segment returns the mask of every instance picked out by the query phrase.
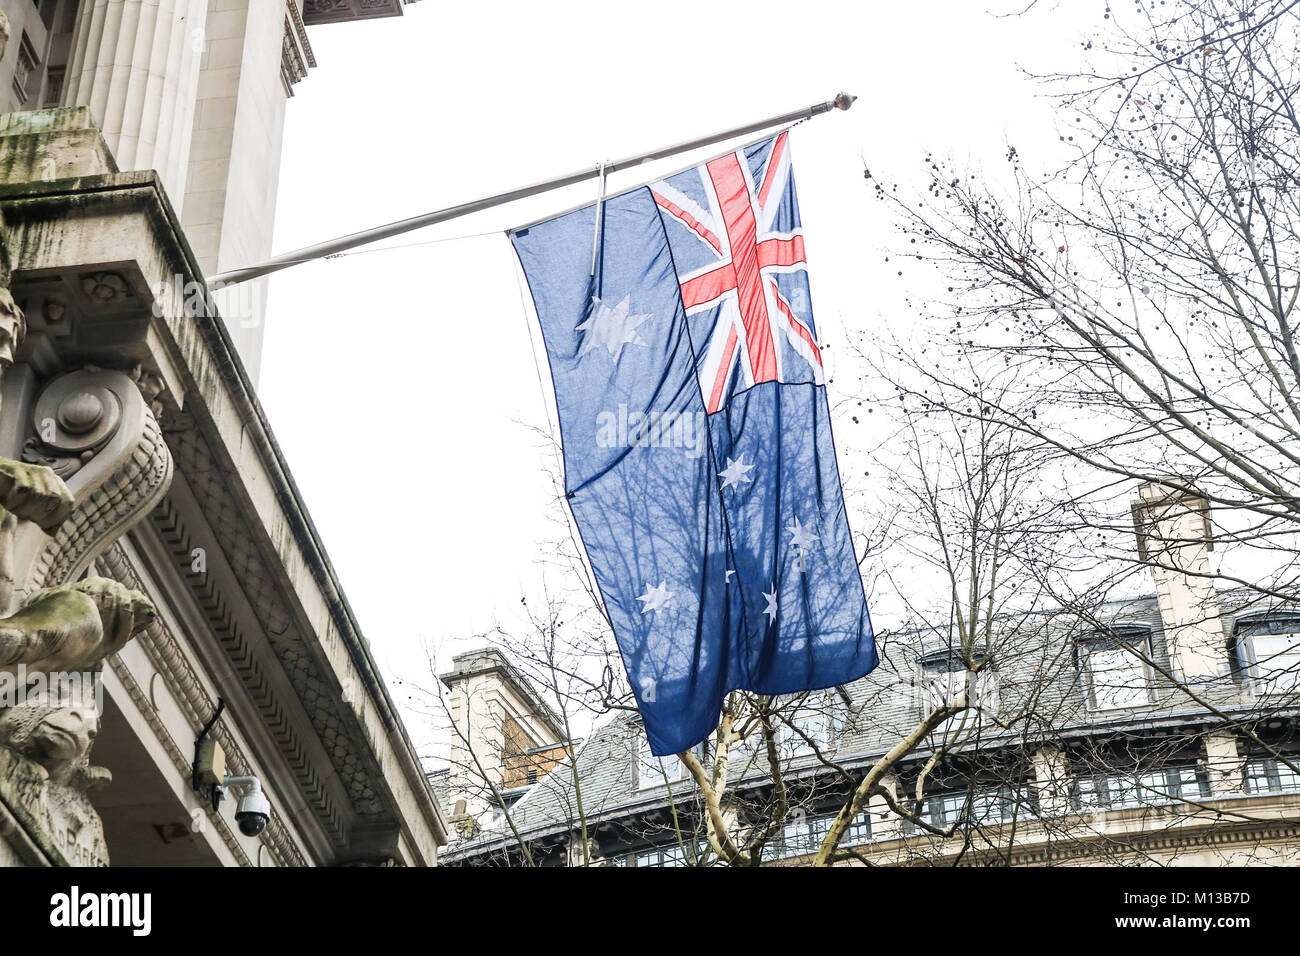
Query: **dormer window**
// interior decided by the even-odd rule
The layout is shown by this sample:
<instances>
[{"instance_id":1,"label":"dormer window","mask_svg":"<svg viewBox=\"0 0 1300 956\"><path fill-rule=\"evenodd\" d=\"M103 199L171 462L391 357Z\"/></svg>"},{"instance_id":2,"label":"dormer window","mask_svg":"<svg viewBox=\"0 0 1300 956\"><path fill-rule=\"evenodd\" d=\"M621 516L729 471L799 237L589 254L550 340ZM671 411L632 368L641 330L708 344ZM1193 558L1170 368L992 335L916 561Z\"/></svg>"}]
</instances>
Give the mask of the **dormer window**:
<instances>
[{"instance_id":1,"label":"dormer window","mask_svg":"<svg viewBox=\"0 0 1300 956\"><path fill-rule=\"evenodd\" d=\"M646 789L670 784L674 785L689 778L689 772L677 754L660 757L652 755L648 741L643 734L639 739L639 748L637 766L637 788ZM700 757L703 752L703 745L696 748L696 756Z\"/></svg>"},{"instance_id":2,"label":"dormer window","mask_svg":"<svg viewBox=\"0 0 1300 956\"><path fill-rule=\"evenodd\" d=\"M775 729L780 755L787 759L815 754L818 750L827 751L834 746L841 730L835 696L830 692L817 692L808 695L796 704L777 705L786 718L778 723Z\"/></svg>"},{"instance_id":3,"label":"dormer window","mask_svg":"<svg viewBox=\"0 0 1300 956\"><path fill-rule=\"evenodd\" d=\"M1112 625L1108 632L1095 634L1079 643L1079 657L1089 709L1100 711L1147 706L1153 702L1152 674L1146 662L1151 656L1150 628L1146 624L1121 622Z\"/></svg>"},{"instance_id":4,"label":"dormer window","mask_svg":"<svg viewBox=\"0 0 1300 956\"><path fill-rule=\"evenodd\" d=\"M923 714L940 707L967 707L983 714L996 715L999 705L999 691L997 671L983 653L977 650L968 662L958 651L944 649L925 654L920 659L920 701Z\"/></svg>"},{"instance_id":5,"label":"dormer window","mask_svg":"<svg viewBox=\"0 0 1300 956\"><path fill-rule=\"evenodd\" d=\"M1300 613L1292 611L1282 612L1275 611L1258 614L1244 615L1237 618L1233 631L1238 671L1249 679L1255 692L1261 694L1290 692L1300 688Z\"/></svg>"}]
</instances>

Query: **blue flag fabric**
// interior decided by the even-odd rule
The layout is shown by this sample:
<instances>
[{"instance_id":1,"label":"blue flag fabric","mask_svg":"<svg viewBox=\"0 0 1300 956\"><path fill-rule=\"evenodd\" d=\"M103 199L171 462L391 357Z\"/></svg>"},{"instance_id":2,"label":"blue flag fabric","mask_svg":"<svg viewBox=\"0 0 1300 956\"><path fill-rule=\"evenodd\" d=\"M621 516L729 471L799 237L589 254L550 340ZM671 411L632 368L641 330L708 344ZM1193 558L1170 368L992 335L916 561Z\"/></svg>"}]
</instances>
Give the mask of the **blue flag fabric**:
<instances>
[{"instance_id":1,"label":"blue flag fabric","mask_svg":"<svg viewBox=\"0 0 1300 956\"><path fill-rule=\"evenodd\" d=\"M876 666L877 656L835 459L822 366L810 305L802 236L786 132L771 139L566 215L510 233L539 316L555 389L564 455L566 492L601 592L654 755L677 753L700 743L716 726L723 697L733 688L778 695L830 687L859 678ZM598 215L601 219L595 275L591 275Z\"/></svg>"}]
</instances>

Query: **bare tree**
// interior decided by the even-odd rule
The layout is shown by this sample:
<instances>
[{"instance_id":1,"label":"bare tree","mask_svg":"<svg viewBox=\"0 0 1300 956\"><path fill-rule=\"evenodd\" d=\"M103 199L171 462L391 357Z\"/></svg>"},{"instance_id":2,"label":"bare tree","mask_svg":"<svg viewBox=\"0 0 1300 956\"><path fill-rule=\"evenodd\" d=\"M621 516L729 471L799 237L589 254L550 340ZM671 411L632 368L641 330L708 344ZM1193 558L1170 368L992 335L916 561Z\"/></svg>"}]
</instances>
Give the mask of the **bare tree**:
<instances>
[{"instance_id":1,"label":"bare tree","mask_svg":"<svg viewBox=\"0 0 1300 956\"><path fill-rule=\"evenodd\" d=\"M902 606L895 625L878 632L883 661L875 674L842 690L775 700L738 692L728 696L713 736L698 749L662 761L649 757L641 734L625 734L595 752L567 745L565 761L536 785L552 797L544 834L536 817L511 818L486 860L521 863L565 843L570 866L606 862L588 847L601 827L617 827L617 845L648 846L650 856L684 865L754 865L794 857L822 866L838 863L1007 864L1031 845L1038 853L1126 862L1169 861L1171 850L1155 855L1139 837L1106 821L1107 810L1151 815L1157 828L1243 826L1266 819L1252 811L1214 806L1218 776L1240 782L1243 768L1208 765L1203 736L1226 729L1270 747L1253 726L1264 710L1234 715L1212 694L1201 717L1166 727L1158 737L1122 726L1099 734L1088 704L1064 691L1078 683L1081 648L1120 629L1105 607L1059 606L1062 576L1093 571L1091 514L1059 495L1040 440L990 414L993 405L1011 405L1005 390L986 390L988 414L968 414L937 394L885 410L893 456L885 512L891 516L888 538L863 549L869 565L891 569L879 590L895 593ZM603 716L634 708L604 628L595 626L581 635L553 605L525 632L492 635L558 706ZM581 785L603 763L651 776L664 795L646 812L628 811L628 788L591 792ZM1206 693L1180 679L1153 647L1142 655L1156 669L1151 703L1169 710L1185 710L1188 695ZM1107 696L1131 693L1132 670L1092 669L1089 692L1104 708ZM879 368L875 379L888 382L893 371ZM861 835L869 816L872 843Z\"/></svg>"},{"instance_id":2,"label":"bare tree","mask_svg":"<svg viewBox=\"0 0 1300 956\"><path fill-rule=\"evenodd\" d=\"M1297 188L1300 123L1296 112L1298 4L1279 1L1184 0L1108 13L1079 70L1043 77L1058 98L1061 132L1034 156L1049 172L1032 172L1018 147L1008 147L1006 176L971 174L929 157L929 195L919 204L878 182L875 193L897 212L910 257L932 266L950 294L918 305L926 318L943 326L942 340L923 358L914 355L912 388L921 396L933 384L960 395L954 410L981 403L979 381L1013 370L1020 389L990 413L1103 478L1156 483L1178 494L1194 490L1208 497L1217 540L1254 559L1251 573L1223 571L1223 580L1289 601L1296 591L1295 534L1300 524L1300 367L1293 326L1300 283L1300 192ZM1093 517L1100 528L1123 528L1127 515L1102 509Z\"/></svg>"},{"instance_id":3,"label":"bare tree","mask_svg":"<svg viewBox=\"0 0 1300 956\"><path fill-rule=\"evenodd\" d=\"M1060 703L1040 690L1073 660L1044 637L1045 567L1058 567L1072 549L1051 500L1039 493L1038 443L988 417L976 427L936 402L897 409L895 424L906 437L907 462L894 468L888 503L890 555L879 553L885 537L864 542L864 562L899 569L884 585L896 586L905 609L897 626L879 634L883 662L874 675L846 690L774 699L737 691L726 697L717 729L703 746L663 761L650 758L639 735L628 736L616 756L627 769L638 765L667 787L667 808L641 818L618 812L623 841L676 846L675 860L692 865L757 865L797 849L819 866L864 857L856 832L869 805L885 806L893 825L936 838L1004 848L1007 813L988 816L987 793L1008 804L1011 816L1032 810L1032 750L1055 720ZM605 627L571 627L566 638L557 639L567 615L551 604L524 634L497 631L492 636L563 712L571 706L596 716L635 709ZM558 817L573 839L583 840L609 808L580 790L584 761L611 760L569 745L565 764L544 782L558 801ZM960 777L969 793L963 816L936 812L933 796L941 778L945 788ZM528 823L510 817L511 839L501 841L498 859L507 861L527 837ZM854 750L844 742L866 736L882 742L868 761L841 759ZM1003 754L989 761L976 758L992 735ZM1027 675L1000 687L999 672ZM568 860L578 865L594 859L585 849Z\"/></svg>"},{"instance_id":4,"label":"bare tree","mask_svg":"<svg viewBox=\"0 0 1300 956\"><path fill-rule=\"evenodd\" d=\"M673 845L680 863L754 865L773 859L807 820L812 862L876 861L853 835L862 822L898 837L896 862L1013 862L1027 839L1043 854L1104 856L1131 863L1158 859L1138 830L1111 827L1105 811L1153 813L1151 827L1243 827L1259 821L1248 808L1221 806L1257 773L1300 775L1277 719L1296 713L1295 654L1279 653L1274 672L1193 680L1179 666L1181 632L1225 639L1218 592L1232 595L1234 616L1295 605L1300 495L1300 357L1293 336L1300 267L1296 34L1300 1L1185 0L1107 12L1078 69L1040 77L1058 99L1061 130L1029 161L1008 146L1005 176L975 175L929 157L923 201L866 175L903 230L902 279L924 268L944 293L915 299L921 337L871 350L873 402L890 440L888 498L863 509L873 533L858 544L875 596L898 607L890 628L878 631L883 661L875 674L845 691L778 700L733 692L704 746L658 764L668 801L639 816L591 797L581 785L585 748L567 746L564 767L550 774L565 826L583 848L569 862L592 862L587 837L615 816L627 839ZM546 692L591 723L635 707L572 531L559 553L578 585L521 635L495 634ZM1210 581L1203 618L1149 631L1116 613L1118 596L1150 591L1152 572ZM1164 539L1138 521L1139 549L1129 502L1139 487L1157 518L1202 497L1223 566L1184 560L1208 541L1186 521ZM1189 713L1156 734L1104 717L1126 712L1139 685L1150 713ZM526 823L499 844L503 861L533 838ZM626 736L625 766L639 762L637 737ZM1205 741L1240 740L1221 757Z\"/></svg>"}]
</instances>

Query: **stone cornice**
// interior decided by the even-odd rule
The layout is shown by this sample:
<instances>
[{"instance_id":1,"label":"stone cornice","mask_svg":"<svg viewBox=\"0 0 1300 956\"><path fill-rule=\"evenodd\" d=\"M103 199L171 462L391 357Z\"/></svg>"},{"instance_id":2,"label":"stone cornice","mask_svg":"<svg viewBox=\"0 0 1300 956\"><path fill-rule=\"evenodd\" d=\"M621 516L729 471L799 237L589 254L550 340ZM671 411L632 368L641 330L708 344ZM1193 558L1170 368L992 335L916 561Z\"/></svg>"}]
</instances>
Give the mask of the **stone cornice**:
<instances>
[{"instance_id":1,"label":"stone cornice","mask_svg":"<svg viewBox=\"0 0 1300 956\"><path fill-rule=\"evenodd\" d=\"M402 15L406 4L417 0L305 0L303 15L306 23L313 25L335 22L344 22Z\"/></svg>"},{"instance_id":2,"label":"stone cornice","mask_svg":"<svg viewBox=\"0 0 1300 956\"><path fill-rule=\"evenodd\" d=\"M317 67L317 63L314 57L314 52L309 41L302 15L299 8L300 4L295 0L288 0L287 8L297 42L306 60L307 66L311 68Z\"/></svg>"},{"instance_id":3,"label":"stone cornice","mask_svg":"<svg viewBox=\"0 0 1300 956\"><path fill-rule=\"evenodd\" d=\"M207 621L211 633L222 649L292 773L303 796L336 849L344 848L348 838L348 826L330 794L321 770L313 760L283 704L274 693L244 626L230 608L230 602L222 594L211 573L186 577L193 599ZM151 516L151 526L178 562L188 562L195 547L203 547L189 534L173 502L166 499ZM274 609L270 618L257 623L279 629L280 637L288 630L288 620L279 609ZM268 643L272 640L268 633L257 633L252 639ZM330 715L317 715L319 723L328 722Z\"/></svg>"}]
</instances>

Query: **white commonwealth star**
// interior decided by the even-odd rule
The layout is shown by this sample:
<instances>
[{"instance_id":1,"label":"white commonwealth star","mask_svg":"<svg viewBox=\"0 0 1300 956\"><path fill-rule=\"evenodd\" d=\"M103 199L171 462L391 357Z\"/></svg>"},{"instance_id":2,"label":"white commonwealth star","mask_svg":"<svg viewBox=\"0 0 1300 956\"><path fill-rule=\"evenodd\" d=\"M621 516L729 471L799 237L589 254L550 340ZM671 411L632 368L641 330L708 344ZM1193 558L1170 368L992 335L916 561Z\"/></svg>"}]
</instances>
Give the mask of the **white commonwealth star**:
<instances>
[{"instance_id":1,"label":"white commonwealth star","mask_svg":"<svg viewBox=\"0 0 1300 956\"><path fill-rule=\"evenodd\" d=\"M750 483L753 479L747 474L755 468L756 464L746 464L744 453L739 460L727 459L727 467L719 475L723 480L723 490L729 487L738 488L740 483Z\"/></svg>"},{"instance_id":2,"label":"white commonwealth star","mask_svg":"<svg viewBox=\"0 0 1300 956\"><path fill-rule=\"evenodd\" d=\"M793 525L787 527L787 529L792 535L791 546L799 548L801 552L811 547L819 538L819 536L812 534L808 528L802 525L797 517L796 517Z\"/></svg>"},{"instance_id":3,"label":"white commonwealth star","mask_svg":"<svg viewBox=\"0 0 1300 956\"><path fill-rule=\"evenodd\" d=\"M769 624L775 621L778 609L777 598L777 592L774 584L771 592L763 592L763 596L767 603L763 613L769 616Z\"/></svg>"},{"instance_id":4,"label":"white commonwealth star","mask_svg":"<svg viewBox=\"0 0 1300 956\"><path fill-rule=\"evenodd\" d=\"M621 302L611 308L598 297L593 297L594 310L586 321L577 326L577 330L586 332L578 357L586 355L590 351L603 345L616 362L624 345L648 345L639 335L636 329L653 315L649 314L630 314L630 295L625 295Z\"/></svg>"},{"instance_id":5,"label":"white commonwealth star","mask_svg":"<svg viewBox=\"0 0 1300 956\"><path fill-rule=\"evenodd\" d=\"M673 595L666 587L666 581L662 581L656 588L647 581L645 593L636 599L644 603L642 615L653 611L657 612L670 606Z\"/></svg>"}]
</instances>

